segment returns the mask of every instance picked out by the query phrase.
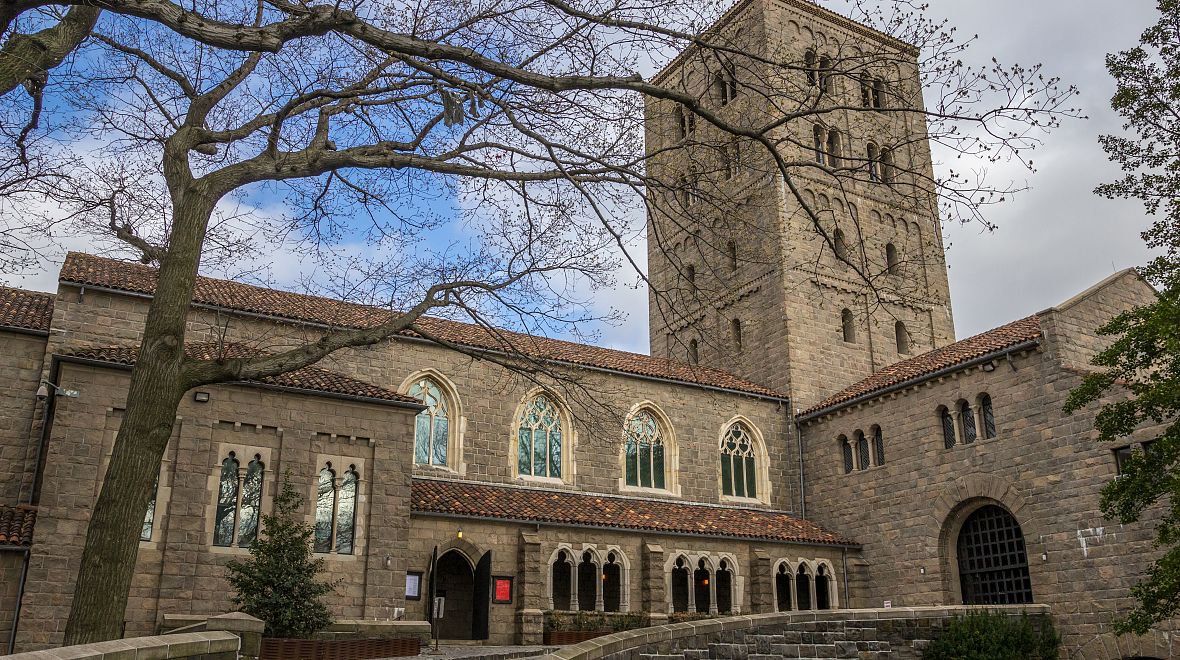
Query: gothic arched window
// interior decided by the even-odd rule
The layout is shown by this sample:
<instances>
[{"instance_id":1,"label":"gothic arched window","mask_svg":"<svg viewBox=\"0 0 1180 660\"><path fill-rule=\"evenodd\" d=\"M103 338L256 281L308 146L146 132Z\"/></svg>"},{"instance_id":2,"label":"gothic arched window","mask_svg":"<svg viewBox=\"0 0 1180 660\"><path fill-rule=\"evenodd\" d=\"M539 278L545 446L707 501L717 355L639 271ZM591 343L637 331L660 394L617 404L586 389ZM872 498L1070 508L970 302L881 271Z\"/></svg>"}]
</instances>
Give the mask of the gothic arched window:
<instances>
[{"instance_id":1,"label":"gothic arched window","mask_svg":"<svg viewBox=\"0 0 1180 660\"><path fill-rule=\"evenodd\" d=\"M625 473L627 485L646 488L664 489L666 486L664 433L653 414L647 410L641 410L628 420L625 444Z\"/></svg>"},{"instance_id":2,"label":"gothic arched window","mask_svg":"<svg viewBox=\"0 0 1180 660\"><path fill-rule=\"evenodd\" d=\"M520 475L539 477L561 478L563 453L562 422L561 415L555 403L544 394L537 394L529 401L524 410L517 430L518 450L518 471Z\"/></svg>"},{"instance_id":3,"label":"gothic arched window","mask_svg":"<svg viewBox=\"0 0 1180 660\"><path fill-rule=\"evenodd\" d=\"M671 572L671 595L673 610L675 612L687 612L689 609L689 569L686 561L684 557L678 557Z\"/></svg>"},{"instance_id":4,"label":"gothic arched window","mask_svg":"<svg viewBox=\"0 0 1180 660\"><path fill-rule=\"evenodd\" d=\"M238 480L239 464L233 451L223 460L220 476L214 528L214 545L224 547L232 546L237 521L239 484Z\"/></svg>"},{"instance_id":5,"label":"gothic arched window","mask_svg":"<svg viewBox=\"0 0 1180 660\"><path fill-rule=\"evenodd\" d=\"M815 579L816 601L816 609L821 610L827 610L831 608L830 595L830 577L827 573L826 567L822 565L818 569Z\"/></svg>"},{"instance_id":6,"label":"gothic arched window","mask_svg":"<svg viewBox=\"0 0 1180 660\"><path fill-rule=\"evenodd\" d=\"M811 575L805 565L801 564L798 569L795 579L796 587L796 602L798 610L808 610L812 609L811 594Z\"/></svg>"},{"instance_id":7,"label":"gothic arched window","mask_svg":"<svg viewBox=\"0 0 1180 660\"><path fill-rule=\"evenodd\" d=\"M854 343L856 340L856 335L855 322L853 314L849 309L843 309L841 313L841 323L843 336L843 340L848 343Z\"/></svg>"},{"instance_id":8,"label":"gothic arched window","mask_svg":"<svg viewBox=\"0 0 1180 660\"><path fill-rule=\"evenodd\" d=\"M757 476L756 451L750 429L741 422L734 422L727 430L722 439L720 447L722 492L726 496L745 498L757 498Z\"/></svg>"},{"instance_id":9,"label":"gothic arched window","mask_svg":"<svg viewBox=\"0 0 1180 660\"><path fill-rule=\"evenodd\" d=\"M938 411L941 429L944 441L944 445L947 449L951 449L957 444L954 419L950 411L945 406L941 406Z\"/></svg>"},{"instance_id":10,"label":"gothic arched window","mask_svg":"<svg viewBox=\"0 0 1180 660\"><path fill-rule=\"evenodd\" d=\"M572 562L567 550L560 550L551 567L551 595L554 610L566 611L571 610L572 586Z\"/></svg>"},{"instance_id":11,"label":"gothic arched window","mask_svg":"<svg viewBox=\"0 0 1180 660\"><path fill-rule=\"evenodd\" d=\"M698 560L698 566L693 575L695 604L697 613L709 613L711 602L711 590L709 584L711 575L707 565L704 559Z\"/></svg>"},{"instance_id":12,"label":"gothic arched window","mask_svg":"<svg viewBox=\"0 0 1180 660\"><path fill-rule=\"evenodd\" d=\"M979 405L983 422L984 436L987 440L996 437L997 433L993 407L990 395L985 393L980 396L979 401Z\"/></svg>"},{"instance_id":13,"label":"gothic arched window","mask_svg":"<svg viewBox=\"0 0 1180 660\"><path fill-rule=\"evenodd\" d=\"M582 560L579 564L577 569L578 583L578 609L584 611L595 611L598 594L597 590L599 579L597 566L592 555L589 551L585 551L582 556Z\"/></svg>"},{"instance_id":14,"label":"gothic arched window","mask_svg":"<svg viewBox=\"0 0 1180 660\"><path fill-rule=\"evenodd\" d=\"M776 598L776 603L777 611L782 612L790 611L792 608L792 576L789 570L789 566L784 562L779 564L777 572L775 576Z\"/></svg>"},{"instance_id":15,"label":"gothic arched window","mask_svg":"<svg viewBox=\"0 0 1180 660\"><path fill-rule=\"evenodd\" d=\"M408 394L422 402L427 408L418 414L415 421L414 462L420 465L448 466L449 428L450 422L448 401L435 381L429 378L421 378L409 389Z\"/></svg>"},{"instance_id":16,"label":"gothic arched window","mask_svg":"<svg viewBox=\"0 0 1180 660\"><path fill-rule=\"evenodd\" d=\"M603 610L607 612L619 612L621 608L622 580L622 568L614 552L609 552L607 558L607 562L603 567Z\"/></svg>"},{"instance_id":17,"label":"gothic arched window","mask_svg":"<svg viewBox=\"0 0 1180 660\"><path fill-rule=\"evenodd\" d=\"M737 272L739 265L737 246L736 242L732 240L728 241L726 247L728 264L730 272Z\"/></svg>"},{"instance_id":18,"label":"gothic arched window","mask_svg":"<svg viewBox=\"0 0 1180 660\"><path fill-rule=\"evenodd\" d=\"M973 410L967 401L961 401L958 407L959 417L963 432L962 436L965 443L973 443L977 438L977 434L976 423Z\"/></svg>"},{"instance_id":19,"label":"gothic arched window","mask_svg":"<svg viewBox=\"0 0 1180 660\"><path fill-rule=\"evenodd\" d=\"M732 586L732 571L730 570L728 560L723 559L719 563L719 567L715 575L716 585L716 590L717 612L723 614L727 614L732 612L732 603L733 599Z\"/></svg>"}]
</instances>

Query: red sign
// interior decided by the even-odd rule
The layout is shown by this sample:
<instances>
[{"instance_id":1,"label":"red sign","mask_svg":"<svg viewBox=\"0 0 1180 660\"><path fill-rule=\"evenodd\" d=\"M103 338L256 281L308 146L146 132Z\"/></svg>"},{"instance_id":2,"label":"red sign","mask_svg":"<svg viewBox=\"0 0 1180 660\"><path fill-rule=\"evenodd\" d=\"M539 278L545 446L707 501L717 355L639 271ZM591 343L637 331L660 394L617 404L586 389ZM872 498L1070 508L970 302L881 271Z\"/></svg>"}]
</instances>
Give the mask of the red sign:
<instances>
[{"instance_id":1,"label":"red sign","mask_svg":"<svg viewBox=\"0 0 1180 660\"><path fill-rule=\"evenodd\" d=\"M501 578L499 577L494 579L494 601L498 603L511 603L512 599L512 578Z\"/></svg>"}]
</instances>

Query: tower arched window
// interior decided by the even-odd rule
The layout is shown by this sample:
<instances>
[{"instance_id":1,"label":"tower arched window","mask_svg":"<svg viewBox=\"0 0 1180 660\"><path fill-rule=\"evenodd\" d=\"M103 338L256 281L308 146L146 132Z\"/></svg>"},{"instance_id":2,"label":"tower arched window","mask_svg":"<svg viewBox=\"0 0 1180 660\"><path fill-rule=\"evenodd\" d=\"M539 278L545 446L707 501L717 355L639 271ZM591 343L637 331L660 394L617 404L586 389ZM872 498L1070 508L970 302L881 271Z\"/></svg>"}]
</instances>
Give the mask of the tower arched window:
<instances>
[{"instance_id":1,"label":"tower arched window","mask_svg":"<svg viewBox=\"0 0 1180 660\"><path fill-rule=\"evenodd\" d=\"M891 149L881 149L880 162L881 163L880 172L881 181L887 183L892 183L896 176L894 151Z\"/></svg>"},{"instance_id":2,"label":"tower arched window","mask_svg":"<svg viewBox=\"0 0 1180 660\"><path fill-rule=\"evenodd\" d=\"M722 492L725 496L744 498L757 498L757 483L758 479L756 449L751 430L741 421L732 423L723 436L720 448Z\"/></svg>"},{"instance_id":3,"label":"tower arched window","mask_svg":"<svg viewBox=\"0 0 1180 660\"><path fill-rule=\"evenodd\" d=\"M743 348L742 325L740 319L731 319L731 337L735 349L739 351Z\"/></svg>"},{"instance_id":4,"label":"tower arched window","mask_svg":"<svg viewBox=\"0 0 1180 660\"><path fill-rule=\"evenodd\" d=\"M987 440L996 437L997 433L993 407L990 395L984 393L979 398L979 405L983 424L984 436Z\"/></svg>"},{"instance_id":5,"label":"tower arched window","mask_svg":"<svg viewBox=\"0 0 1180 660\"><path fill-rule=\"evenodd\" d=\"M867 147L867 166L870 181L876 182L880 181L880 151L876 144L869 143Z\"/></svg>"},{"instance_id":6,"label":"tower arched window","mask_svg":"<svg viewBox=\"0 0 1180 660\"><path fill-rule=\"evenodd\" d=\"M603 610L607 612L621 612L622 578L622 568L614 551L607 554L607 562L603 567Z\"/></svg>"},{"instance_id":7,"label":"tower arched window","mask_svg":"<svg viewBox=\"0 0 1180 660\"><path fill-rule=\"evenodd\" d=\"M666 488L666 476L664 432L660 424L649 410L640 410L627 421L625 445L625 474L627 486L661 489Z\"/></svg>"},{"instance_id":8,"label":"tower arched window","mask_svg":"<svg viewBox=\"0 0 1180 660\"><path fill-rule=\"evenodd\" d=\"M974 417L974 413L970 405L967 401L961 401L958 406L958 410L961 426L962 424L962 436L965 443L973 443L977 438L976 422Z\"/></svg>"},{"instance_id":9,"label":"tower arched window","mask_svg":"<svg viewBox=\"0 0 1180 660\"><path fill-rule=\"evenodd\" d=\"M427 407L416 415L415 424L414 463L420 465L447 466L450 435L450 405L439 384L429 377L423 377L415 382L408 390L408 395L420 401Z\"/></svg>"},{"instance_id":10,"label":"tower arched window","mask_svg":"<svg viewBox=\"0 0 1180 660\"><path fill-rule=\"evenodd\" d=\"M699 361L699 347L697 339L690 339L688 347L688 356L690 364L696 365Z\"/></svg>"},{"instance_id":11,"label":"tower arched window","mask_svg":"<svg viewBox=\"0 0 1180 660\"><path fill-rule=\"evenodd\" d=\"M949 449L953 448L957 444L956 437L955 423L949 408L942 406L937 410L945 448Z\"/></svg>"},{"instance_id":12,"label":"tower arched window","mask_svg":"<svg viewBox=\"0 0 1180 660\"><path fill-rule=\"evenodd\" d=\"M818 85L818 59L815 49L807 49L804 55L804 69L806 73L807 80L809 85L814 86Z\"/></svg>"},{"instance_id":13,"label":"tower arched window","mask_svg":"<svg viewBox=\"0 0 1180 660\"><path fill-rule=\"evenodd\" d=\"M824 55L819 57L818 65L819 85L823 93L832 93L834 88L833 79L833 60L828 56Z\"/></svg>"},{"instance_id":14,"label":"tower arched window","mask_svg":"<svg viewBox=\"0 0 1180 660\"><path fill-rule=\"evenodd\" d=\"M678 104L674 111L677 128L677 135L679 140L684 140L695 131L696 121L696 116L693 112L682 105Z\"/></svg>"},{"instance_id":15,"label":"tower arched window","mask_svg":"<svg viewBox=\"0 0 1180 660\"><path fill-rule=\"evenodd\" d=\"M880 466L885 465L885 457L883 436L883 432L880 426L874 426L872 430L874 450L875 465Z\"/></svg>"},{"instance_id":16,"label":"tower arched window","mask_svg":"<svg viewBox=\"0 0 1180 660\"><path fill-rule=\"evenodd\" d=\"M833 233L833 248L836 258L842 260L848 260L848 249L845 236L842 230L836 229Z\"/></svg>"},{"instance_id":17,"label":"tower arched window","mask_svg":"<svg viewBox=\"0 0 1180 660\"><path fill-rule=\"evenodd\" d=\"M854 452L852 444L846 436L842 435L837 439L842 453L844 474L851 474L854 470Z\"/></svg>"},{"instance_id":18,"label":"tower arched window","mask_svg":"<svg viewBox=\"0 0 1180 660\"><path fill-rule=\"evenodd\" d=\"M517 431L518 457L518 473L524 476L557 478L562 478L563 445L562 416L557 406L547 395L539 394L532 397L524 408Z\"/></svg>"},{"instance_id":19,"label":"tower arched window","mask_svg":"<svg viewBox=\"0 0 1180 660\"><path fill-rule=\"evenodd\" d=\"M898 353L904 355L911 353L911 343L909 333L905 325L900 321L895 322L895 333L897 349Z\"/></svg>"},{"instance_id":20,"label":"tower arched window","mask_svg":"<svg viewBox=\"0 0 1180 660\"><path fill-rule=\"evenodd\" d=\"M887 243L885 250L887 273L891 275L895 275L898 273L899 265L899 260L897 248L893 243Z\"/></svg>"},{"instance_id":21,"label":"tower arched window","mask_svg":"<svg viewBox=\"0 0 1180 660\"><path fill-rule=\"evenodd\" d=\"M716 73L713 79L714 93L721 106L724 106L736 100L738 85L736 75L736 71L731 63L723 62L721 66L721 70Z\"/></svg>"},{"instance_id":22,"label":"tower arched window","mask_svg":"<svg viewBox=\"0 0 1180 660\"><path fill-rule=\"evenodd\" d=\"M886 99L887 95L887 89L884 80L878 78L873 81L872 107L879 110L887 108L887 103Z\"/></svg>"},{"instance_id":23,"label":"tower arched window","mask_svg":"<svg viewBox=\"0 0 1180 660\"><path fill-rule=\"evenodd\" d=\"M736 241L732 240L728 241L726 246L727 260L730 272L736 272L739 266L737 246Z\"/></svg>"},{"instance_id":24,"label":"tower arched window","mask_svg":"<svg viewBox=\"0 0 1180 660\"><path fill-rule=\"evenodd\" d=\"M873 104L872 96L873 92L873 80L867 75L862 75L860 78L861 102L863 108L871 108Z\"/></svg>"},{"instance_id":25,"label":"tower arched window","mask_svg":"<svg viewBox=\"0 0 1180 660\"><path fill-rule=\"evenodd\" d=\"M835 168L840 167L841 145L841 137L839 132L833 129L828 132L826 144L827 159L827 163L830 167Z\"/></svg>"},{"instance_id":26,"label":"tower arched window","mask_svg":"<svg viewBox=\"0 0 1180 660\"><path fill-rule=\"evenodd\" d=\"M568 552L564 549L559 551L551 566L551 596L553 609L561 611L568 611L572 609L572 560Z\"/></svg>"},{"instance_id":27,"label":"tower arched window","mask_svg":"<svg viewBox=\"0 0 1180 660\"><path fill-rule=\"evenodd\" d=\"M821 165L825 165L827 161L826 154L827 130L822 126L816 124L813 128L813 148L815 161Z\"/></svg>"},{"instance_id":28,"label":"tower arched window","mask_svg":"<svg viewBox=\"0 0 1180 660\"><path fill-rule=\"evenodd\" d=\"M862 431L858 430L854 433L856 440L857 468L862 471L871 468L871 459L869 451L869 443Z\"/></svg>"},{"instance_id":29,"label":"tower arched window","mask_svg":"<svg viewBox=\"0 0 1180 660\"><path fill-rule=\"evenodd\" d=\"M811 592L812 580L808 568L802 564L799 567L795 577L796 595L797 610L809 610L813 609L812 604Z\"/></svg>"},{"instance_id":30,"label":"tower arched window","mask_svg":"<svg viewBox=\"0 0 1180 660\"><path fill-rule=\"evenodd\" d=\"M856 339L856 335L855 322L853 314L850 309L843 309L841 313L841 321L843 337L844 342L851 343L855 343Z\"/></svg>"},{"instance_id":31,"label":"tower arched window","mask_svg":"<svg viewBox=\"0 0 1180 660\"><path fill-rule=\"evenodd\" d=\"M685 279L690 291L695 293L696 287L696 268L694 264L686 264L684 273Z\"/></svg>"}]
</instances>

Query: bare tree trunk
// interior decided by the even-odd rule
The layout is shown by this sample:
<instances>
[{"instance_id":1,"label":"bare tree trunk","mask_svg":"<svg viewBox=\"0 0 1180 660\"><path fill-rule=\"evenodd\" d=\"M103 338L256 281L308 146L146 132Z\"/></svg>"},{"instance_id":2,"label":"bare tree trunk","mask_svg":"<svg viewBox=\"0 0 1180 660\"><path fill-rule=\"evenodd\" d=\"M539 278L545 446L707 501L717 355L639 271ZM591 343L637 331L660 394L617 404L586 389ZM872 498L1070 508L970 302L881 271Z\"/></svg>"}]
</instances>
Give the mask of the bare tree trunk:
<instances>
[{"instance_id":1,"label":"bare tree trunk","mask_svg":"<svg viewBox=\"0 0 1180 660\"><path fill-rule=\"evenodd\" d=\"M64 642L68 645L119 639L138 550L141 525L173 426L179 403L187 388L182 373L184 333L206 228L214 203L196 193L176 195L174 227L167 256L161 265L156 293L150 306L139 356L132 374L124 417L116 438L106 477L90 520Z\"/></svg>"},{"instance_id":2,"label":"bare tree trunk","mask_svg":"<svg viewBox=\"0 0 1180 660\"><path fill-rule=\"evenodd\" d=\"M72 7L58 24L31 35L18 34L11 36L0 52L0 96L7 93L31 78L41 75L58 65L84 41L96 23L101 9L83 5ZM10 23L15 16L0 15L0 22ZM9 26L3 25L4 31Z\"/></svg>"}]
</instances>

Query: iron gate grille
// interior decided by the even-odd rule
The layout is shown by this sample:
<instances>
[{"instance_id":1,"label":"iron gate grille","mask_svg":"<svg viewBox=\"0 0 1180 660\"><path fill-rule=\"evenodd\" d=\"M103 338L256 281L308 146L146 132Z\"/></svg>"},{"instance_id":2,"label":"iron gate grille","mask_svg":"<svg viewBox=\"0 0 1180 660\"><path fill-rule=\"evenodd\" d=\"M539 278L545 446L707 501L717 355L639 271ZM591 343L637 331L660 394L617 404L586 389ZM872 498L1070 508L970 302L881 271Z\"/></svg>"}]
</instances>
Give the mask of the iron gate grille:
<instances>
[{"instance_id":1,"label":"iron gate grille","mask_svg":"<svg viewBox=\"0 0 1180 660\"><path fill-rule=\"evenodd\" d=\"M964 604L1027 604L1033 602L1026 550L1022 532L1016 519L1004 509L994 505L983 507L971 515L964 524L958 539L958 563Z\"/></svg>"}]
</instances>

